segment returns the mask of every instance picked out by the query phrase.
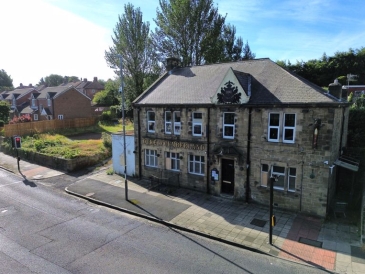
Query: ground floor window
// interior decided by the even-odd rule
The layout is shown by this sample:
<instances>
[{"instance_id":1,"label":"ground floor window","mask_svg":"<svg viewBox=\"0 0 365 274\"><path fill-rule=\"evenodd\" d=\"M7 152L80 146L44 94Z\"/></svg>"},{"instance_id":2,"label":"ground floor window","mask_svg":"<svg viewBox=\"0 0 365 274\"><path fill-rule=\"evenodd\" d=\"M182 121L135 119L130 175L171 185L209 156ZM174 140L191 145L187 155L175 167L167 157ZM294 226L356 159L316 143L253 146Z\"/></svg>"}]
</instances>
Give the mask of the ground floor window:
<instances>
[{"instance_id":1,"label":"ground floor window","mask_svg":"<svg viewBox=\"0 0 365 274\"><path fill-rule=\"evenodd\" d=\"M147 149L145 151L145 165L148 166L153 167L157 167L157 150L153 150Z\"/></svg>"},{"instance_id":2,"label":"ground floor window","mask_svg":"<svg viewBox=\"0 0 365 274\"><path fill-rule=\"evenodd\" d=\"M189 155L189 173L201 175L204 175L205 167L205 161L204 156Z\"/></svg>"},{"instance_id":3,"label":"ground floor window","mask_svg":"<svg viewBox=\"0 0 365 274\"><path fill-rule=\"evenodd\" d=\"M262 164L261 169L261 186L266 187L267 187L269 179L269 165L267 164Z\"/></svg>"},{"instance_id":4,"label":"ground floor window","mask_svg":"<svg viewBox=\"0 0 365 274\"><path fill-rule=\"evenodd\" d=\"M275 177L274 183L273 187L276 189L284 190L285 183L285 167L277 166L272 166L272 170L271 173L272 177Z\"/></svg>"},{"instance_id":5,"label":"ground floor window","mask_svg":"<svg viewBox=\"0 0 365 274\"><path fill-rule=\"evenodd\" d=\"M276 178L274 181L274 186L273 184L274 189L285 190L291 192L295 192L296 190L296 179L297 175L296 168L292 167L287 168L279 166L272 166L271 171L271 177L275 177ZM268 169L268 165L262 165L261 172L261 185L264 185L263 179L265 182L266 173L265 173ZM266 183L268 182L267 180Z\"/></svg>"},{"instance_id":6,"label":"ground floor window","mask_svg":"<svg viewBox=\"0 0 365 274\"><path fill-rule=\"evenodd\" d=\"M179 171L180 169L180 162L179 153L167 152L165 154L165 163L166 169L171 170Z\"/></svg>"},{"instance_id":7,"label":"ground floor window","mask_svg":"<svg viewBox=\"0 0 365 274\"><path fill-rule=\"evenodd\" d=\"M290 167L288 173L288 191L295 192L296 178L296 168L294 168Z\"/></svg>"},{"instance_id":8,"label":"ground floor window","mask_svg":"<svg viewBox=\"0 0 365 274\"><path fill-rule=\"evenodd\" d=\"M34 121L36 121L38 120L38 114L34 114L34 119L33 117Z\"/></svg>"}]
</instances>

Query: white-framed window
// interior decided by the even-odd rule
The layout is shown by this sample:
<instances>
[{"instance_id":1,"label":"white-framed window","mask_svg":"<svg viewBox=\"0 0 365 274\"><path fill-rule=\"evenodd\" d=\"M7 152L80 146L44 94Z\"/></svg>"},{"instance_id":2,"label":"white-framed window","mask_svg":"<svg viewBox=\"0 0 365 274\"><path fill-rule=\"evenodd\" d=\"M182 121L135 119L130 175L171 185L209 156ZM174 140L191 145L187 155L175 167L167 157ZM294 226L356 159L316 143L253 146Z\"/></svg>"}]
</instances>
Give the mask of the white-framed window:
<instances>
[{"instance_id":1,"label":"white-framed window","mask_svg":"<svg viewBox=\"0 0 365 274\"><path fill-rule=\"evenodd\" d=\"M180 169L180 162L179 153L167 152L165 154L165 163L166 169L170 170L179 171Z\"/></svg>"},{"instance_id":2,"label":"white-framed window","mask_svg":"<svg viewBox=\"0 0 365 274\"><path fill-rule=\"evenodd\" d=\"M38 120L38 114L34 114L33 116L33 120L36 121Z\"/></svg>"},{"instance_id":3,"label":"white-framed window","mask_svg":"<svg viewBox=\"0 0 365 274\"><path fill-rule=\"evenodd\" d=\"M284 118L283 135L283 143L294 143L295 139L295 131L296 119L296 115L294 114L284 114Z\"/></svg>"},{"instance_id":4,"label":"white-framed window","mask_svg":"<svg viewBox=\"0 0 365 274\"><path fill-rule=\"evenodd\" d=\"M153 132L154 134L155 130L155 112L153 111L147 111L147 122L148 132Z\"/></svg>"},{"instance_id":5,"label":"white-framed window","mask_svg":"<svg viewBox=\"0 0 365 274\"><path fill-rule=\"evenodd\" d=\"M171 111L165 111L165 133L168 134L172 134L172 122Z\"/></svg>"},{"instance_id":6,"label":"white-framed window","mask_svg":"<svg viewBox=\"0 0 365 274\"><path fill-rule=\"evenodd\" d=\"M288 191L293 192L295 192L296 182L296 168L289 167L291 168L288 169Z\"/></svg>"},{"instance_id":7,"label":"white-framed window","mask_svg":"<svg viewBox=\"0 0 365 274\"><path fill-rule=\"evenodd\" d=\"M261 167L261 186L266 187L268 186L269 178L269 165L267 164L262 164Z\"/></svg>"},{"instance_id":8,"label":"white-framed window","mask_svg":"<svg viewBox=\"0 0 365 274\"><path fill-rule=\"evenodd\" d=\"M12 106L11 107L15 108L16 106L16 100L14 97L12 100Z\"/></svg>"},{"instance_id":9,"label":"white-framed window","mask_svg":"<svg viewBox=\"0 0 365 274\"><path fill-rule=\"evenodd\" d=\"M189 156L189 173L194 174L200 175L204 175L205 171L205 161L204 156L190 155Z\"/></svg>"},{"instance_id":10,"label":"white-framed window","mask_svg":"<svg viewBox=\"0 0 365 274\"><path fill-rule=\"evenodd\" d=\"M174 111L173 114L174 130L174 134L176 135L180 135L181 129L181 115L180 111Z\"/></svg>"},{"instance_id":11,"label":"white-framed window","mask_svg":"<svg viewBox=\"0 0 365 274\"><path fill-rule=\"evenodd\" d=\"M274 189L284 190L285 183L285 167L277 166L272 166L271 172L271 176L276 178L274 181L274 186L273 184Z\"/></svg>"},{"instance_id":12,"label":"white-framed window","mask_svg":"<svg viewBox=\"0 0 365 274\"><path fill-rule=\"evenodd\" d=\"M64 116L62 115L58 115L58 120L63 120Z\"/></svg>"},{"instance_id":13,"label":"white-framed window","mask_svg":"<svg viewBox=\"0 0 365 274\"><path fill-rule=\"evenodd\" d=\"M51 99L49 97L47 100L47 104L50 108L51 104Z\"/></svg>"},{"instance_id":14,"label":"white-framed window","mask_svg":"<svg viewBox=\"0 0 365 274\"><path fill-rule=\"evenodd\" d=\"M271 142L279 142L280 140L284 143L294 143L295 141L296 123L296 114L288 113L284 113L281 117L281 113L269 113L268 130L268 141ZM282 134L281 132L282 129Z\"/></svg>"},{"instance_id":15,"label":"white-framed window","mask_svg":"<svg viewBox=\"0 0 365 274\"><path fill-rule=\"evenodd\" d=\"M145 149L145 165L151 167L157 167L157 162L158 164L157 157L157 150L155 150Z\"/></svg>"},{"instance_id":16,"label":"white-framed window","mask_svg":"<svg viewBox=\"0 0 365 274\"><path fill-rule=\"evenodd\" d=\"M31 105L32 103L32 108L35 108L36 106L36 99L34 98L32 98L31 103L32 101Z\"/></svg>"},{"instance_id":17,"label":"white-framed window","mask_svg":"<svg viewBox=\"0 0 365 274\"><path fill-rule=\"evenodd\" d=\"M200 112L193 112L192 127L192 135L195 136L202 136L203 132L203 124L202 113Z\"/></svg>"},{"instance_id":18,"label":"white-framed window","mask_svg":"<svg viewBox=\"0 0 365 274\"><path fill-rule=\"evenodd\" d=\"M174 112L169 111L165 111L165 133L168 134L172 134L172 132L176 135L180 135L181 127L181 118L180 111L172 111Z\"/></svg>"},{"instance_id":19,"label":"white-framed window","mask_svg":"<svg viewBox=\"0 0 365 274\"><path fill-rule=\"evenodd\" d=\"M271 113L269 114L268 133L268 141L273 142L279 142L280 123L280 114L278 113Z\"/></svg>"},{"instance_id":20,"label":"white-framed window","mask_svg":"<svg viewBox=\"0 0 365 274\"><path fill-rule=\"evenodd\" d=\"M234 139L235 129L235 114L230 112L228 112L223 114L223 138L230 139Z\"/></svg>"}]
</instances>

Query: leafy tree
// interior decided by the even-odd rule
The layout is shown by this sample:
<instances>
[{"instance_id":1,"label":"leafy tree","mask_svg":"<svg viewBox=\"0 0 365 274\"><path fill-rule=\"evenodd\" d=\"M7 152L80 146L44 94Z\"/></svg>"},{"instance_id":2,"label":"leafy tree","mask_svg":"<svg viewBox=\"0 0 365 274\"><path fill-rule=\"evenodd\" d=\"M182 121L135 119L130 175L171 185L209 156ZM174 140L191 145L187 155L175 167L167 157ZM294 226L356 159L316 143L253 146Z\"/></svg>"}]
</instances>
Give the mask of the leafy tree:
<instances>
[{"instance_id":1,"label":"leafy tree","mask_svg":"<svg viewBox=\"0 0 365 274\"><path fill-rule=\"evenodd\" d=\"M13 89L13 82L12 78L8 75L4 69L1 69L0 72L0 91L9 90Z\"/></svg>"},{"instance_id":2,"label":"leafy tree","mask_svg":"<svg viewBox=\"0 0 365 274\"><path fill-rule=\"evenodd\" d=\"M10 104L9 106L8 102L4 101L0 101L0 120L4 121L5 123L8 122L9 118L10 108Z\"/></svg>"},{"instance_id":3,"label":"leafy tree","mask_svg":"<svg viewBox=\"0 0 365 274\"><path fill-rule=\"evenodd\" d=\"M212 0L202 0L196 1L186 0L172 0L169 2L166 0L159 0L160 7L157 11L157 18L154 20L157 26L155 30L151 35L154 46L162 63L167 57L173 56L182 58L182 66L195 65L199 65L205 62L215 62L224 58L224 41L221 39L225 18L218 13L218 8L214 7Z\"/></svg>"},{"instance_id":4,"label":"leafy tree","mask_svg":"<svg viewBox=\"0 0 365 274\"><path fill-rule=\"evenodd\" d=\"M93 102L98 104L111 106L116 105L120 105L121 99L121 97L119 93L118 93L120 85L120 81L118 80L108 80L105 85L104 90L97 93L95 95L93 99Z\"/></svg>"},{"instance_id":5,"label":"leafy tree","mask_svg":"<svg viewBox=\"0 0 365 274\"><path fill-rule=\"evenodd\" d=\"M335 80L333 79L340 79L340 84L347 85L347 74L353 74L358 76L352 84L365 84L365 48L357 49L355 50L350 48L347 52L337 52L332 56L327 56L325 52L320 59L307 60L307 62L299 61L295 64L288 64L284 67L294 72L312 82L322 87L327 86ZM276 61L280 65L285 65L286 61Z\"/></svg>"},{"instance_id":6,"label":"leafy tree","mask_svg":"<svg viewBox=\"0 0 365 274\"><path fill-rule=\"evenodd\" d=\"M41 85L43 84L49 87L57 86L63 83L64 81L64 77L60 75L54 74L50 74L50 75L45 77L45 78L42 77L39 82L39 85Z\"/></svg>"},{"instance_id":7,"label":"leafy tree","mask_svg":"<svg viewBox=\"0 0 365 274\"><path fill-rule=\"evenodd\" d=\"M119 16L119 20L114 30L113 45L108 51L105 51L105 58L109 66L116 67L120 67L118 55L122 55L123 68L122 72L124 77L123 82L124 89L127 101L127 106L139 95L142 93L145 85L146 77L150 77L153 76L154 80L158 78L162 70L155 55L149 36L149 22L143 22L142 13L139 8L135 9L133 5L129 3L124 6L124 14Z\"/></svg>"}]
</instances>

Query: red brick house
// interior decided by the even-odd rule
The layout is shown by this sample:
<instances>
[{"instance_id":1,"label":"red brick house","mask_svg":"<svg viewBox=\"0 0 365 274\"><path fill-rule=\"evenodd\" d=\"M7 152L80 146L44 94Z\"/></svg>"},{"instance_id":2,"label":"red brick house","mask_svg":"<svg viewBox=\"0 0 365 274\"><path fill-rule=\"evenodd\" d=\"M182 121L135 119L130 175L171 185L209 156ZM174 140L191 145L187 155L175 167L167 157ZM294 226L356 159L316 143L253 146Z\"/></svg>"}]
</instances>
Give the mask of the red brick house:
<instances>
[{"instance_id":1,"label":"red brick house","mask_svg":"<svg viewBox=\"0 0 365 274\"><path fill-rule=\"evenodd\" d=\"M42 120L62 119L83 118L91 117L91 109L90 98L76 89L73 85L66 86L48 87L31 95L29 99L29 106L23 109L21 113L24 114L30 114L33 121Z\"/></svg>"}]
</instances>

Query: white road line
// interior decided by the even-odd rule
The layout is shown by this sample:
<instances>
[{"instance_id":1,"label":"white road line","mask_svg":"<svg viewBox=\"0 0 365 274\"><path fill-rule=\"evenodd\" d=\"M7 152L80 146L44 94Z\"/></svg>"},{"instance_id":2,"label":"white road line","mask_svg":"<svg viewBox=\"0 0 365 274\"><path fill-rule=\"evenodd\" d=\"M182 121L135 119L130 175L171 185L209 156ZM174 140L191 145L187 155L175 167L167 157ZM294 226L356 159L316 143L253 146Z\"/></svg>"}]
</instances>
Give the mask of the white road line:
<instances>
[{"instance_id":1,"label":"white road line","mask_svg":"<svg viewBox=\"0 0 365 274\"><path fill-rule=\"evenodd\" d=\"M3 187L15 184L21 183L24 181L16 181L18 182L14 182L9 184L4 185L0 185L0 187Z\"/></svg>"}]
</instances>

